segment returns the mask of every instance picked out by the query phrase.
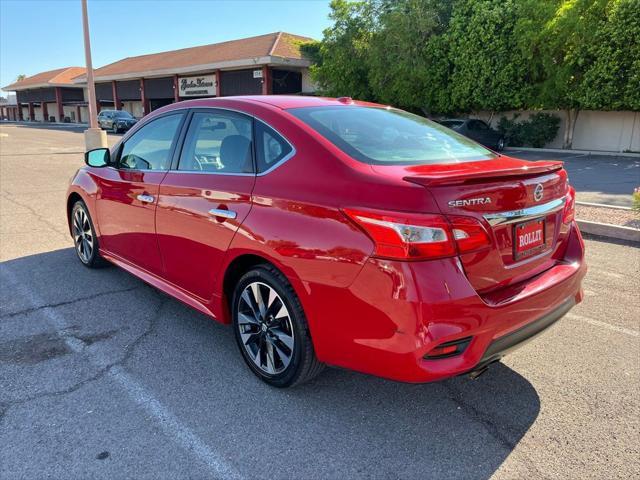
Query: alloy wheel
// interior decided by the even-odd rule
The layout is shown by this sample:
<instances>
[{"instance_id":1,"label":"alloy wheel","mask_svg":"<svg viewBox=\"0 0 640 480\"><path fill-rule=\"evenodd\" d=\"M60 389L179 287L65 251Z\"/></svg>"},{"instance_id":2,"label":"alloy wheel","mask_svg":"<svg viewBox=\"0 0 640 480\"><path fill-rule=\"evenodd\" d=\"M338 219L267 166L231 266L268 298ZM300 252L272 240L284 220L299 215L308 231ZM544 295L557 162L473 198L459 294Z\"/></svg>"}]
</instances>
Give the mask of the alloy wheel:
<instances>
[{"instance_id":1,"label":"alloy wheel","mask_svg":"<svg viewBox=\"0 0 640 480\"><path fill-rule=\"evenodd\" d=\"M84 209L82 207L75 210L73 218L73 234L76 251L83 263L89 263L93 254L94 244L94 237L88 217Z\"/></svg>"},{"instance_id":2,"label":"alloy wheel","mask_svg":"<svg viewBox=\"0 0 640 480\"><path fill-rule=\"evenodd\" d=\"M252 282L245 288L240 296L238 304L238 328L244 349L255 366L268 375L274 375L283 372L291 362L293 355L295 340L294 332L289 311L279 294L270 286L262 282Z\"/></svg>"}]
</instances>

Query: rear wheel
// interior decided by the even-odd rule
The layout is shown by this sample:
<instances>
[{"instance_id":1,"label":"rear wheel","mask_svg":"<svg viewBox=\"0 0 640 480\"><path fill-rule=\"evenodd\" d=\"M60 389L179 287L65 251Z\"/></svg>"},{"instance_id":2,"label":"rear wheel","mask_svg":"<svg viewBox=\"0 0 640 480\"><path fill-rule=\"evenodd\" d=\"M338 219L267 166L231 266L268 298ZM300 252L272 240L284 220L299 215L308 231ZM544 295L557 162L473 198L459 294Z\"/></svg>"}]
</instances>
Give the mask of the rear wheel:
<instances>
[{"instance_id":1,"label":"rear wheel","mask_svg":"<svg viewBox=\"0 0 640 480\"><path fill-rule=\"evenodd\" d=\"M98 254L98 241L93 224L86 206L83 201L79 200L73 205L72 212L72 232L76 253L82 264L90 268L98 268L106 265L105 260Z\"/></svg>"},{"instance_id":2,"label":"rear wheel","mask_svg":"<svg viewBox=\"0 0 640 480\"><path fill-rule=\"evenodd\" d=\"M308 381L321 372L323 365L316 358L303 309L295 292L283 274L270 265L262 265L253 269L241 277L235 288L232 303L232 313L235 336L243 358L254 374L270 385L278 387L289 387Z\"/></svg>"},{"instance_id":3,"label":"rear wheel","mask_svg":"<svg viewBox=\"0 0 640 480\"><path fill-rule=\"evenodd\" d=\"M496 147L497 151L501 151L504 149L505 145L505 140L502 136L498 141Z\"/></svg>"}]
</instances>

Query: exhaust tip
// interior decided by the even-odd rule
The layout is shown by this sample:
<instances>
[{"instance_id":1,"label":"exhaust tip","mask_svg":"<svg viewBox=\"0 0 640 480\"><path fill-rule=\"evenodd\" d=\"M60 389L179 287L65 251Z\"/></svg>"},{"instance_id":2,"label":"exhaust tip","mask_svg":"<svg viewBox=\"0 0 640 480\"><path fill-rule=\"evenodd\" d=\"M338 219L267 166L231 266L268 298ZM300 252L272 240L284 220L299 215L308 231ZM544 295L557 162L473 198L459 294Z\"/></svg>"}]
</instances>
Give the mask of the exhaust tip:
<instances>
[{"instance_id":1,"label":"exhaust tip","mask_svg":"<svg viewBox=\"0 0 640 480\"><path fill-rule=\"evenodd\" d=\"M478 378L482 375L488 370L490 365L500 362L500 359L496 359L470 372L468 375L471 380L474 380Z\"/></svg>"},{"instance_id":2,"label":"exhaust tip","mask_svg":"<svg viewBox=\"0 0 640 480\"><path fill-rule=\"evenodd\" d=\"M485 366L481 368L473 371L469 373L469 377L471 380L475 380L485 373L488 369L488 366Z\"/></svg>"}]
</instances>

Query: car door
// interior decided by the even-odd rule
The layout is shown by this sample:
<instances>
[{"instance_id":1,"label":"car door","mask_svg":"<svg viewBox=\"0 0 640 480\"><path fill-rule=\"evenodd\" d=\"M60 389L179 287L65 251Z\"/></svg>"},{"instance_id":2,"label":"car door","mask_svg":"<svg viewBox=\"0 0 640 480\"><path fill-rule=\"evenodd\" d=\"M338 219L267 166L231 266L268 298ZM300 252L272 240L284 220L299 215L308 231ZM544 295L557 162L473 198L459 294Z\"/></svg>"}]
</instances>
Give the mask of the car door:
<instances>
[{"instance_id":1,"label":"car door","mask_svg":"<svg viewBox=\"0 0 640 480\"><path fill-rule=\"evenodd\" d=\"M155 232L155 212L157 203L159 186L169 168L181 126L185 116L184 111L164 115L148 122L129 137L119 146L115 154L115 168L105 168L101 177L97 179L98 189L96 200L96 207L100 232L101 247L110 253L149 272L160 275L163 269Z\"/></svg>"},{"instance_id":2,"label":"car door","mask_svg":"<svg viewBox=\"0 0 640 480\"><path fill-rule=\"evenodd\" d=\"M160 186L156 219L158 241L165 269L165 278L175 285L206 302L211 299L217 273L231 240L251 209L251 195L255 180L252 139L253 119L240 113L218 109L198 109L191 112L182 147L172 170L167 173Z\"/></svg>"}]
</instances>

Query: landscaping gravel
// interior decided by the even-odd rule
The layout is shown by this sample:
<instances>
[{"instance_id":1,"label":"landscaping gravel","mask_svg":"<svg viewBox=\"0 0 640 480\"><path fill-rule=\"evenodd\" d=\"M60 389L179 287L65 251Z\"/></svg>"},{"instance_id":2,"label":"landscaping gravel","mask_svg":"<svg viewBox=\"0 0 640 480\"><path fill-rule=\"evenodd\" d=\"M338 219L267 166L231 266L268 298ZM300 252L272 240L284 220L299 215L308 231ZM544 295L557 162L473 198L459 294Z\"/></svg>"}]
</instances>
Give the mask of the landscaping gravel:
<instances>
[{"instance_id":1,"label":"landscaping gravel","mask_svg":"<svg viewBox=\"0 0 640 480\"><path fill-rule=\"evenodd\" d=\"M618 209L602 207L596 207L580 205L576 205L576 219L616 225L640 229L640 213L629 210Z\"/></svg>"}]
</instances>

